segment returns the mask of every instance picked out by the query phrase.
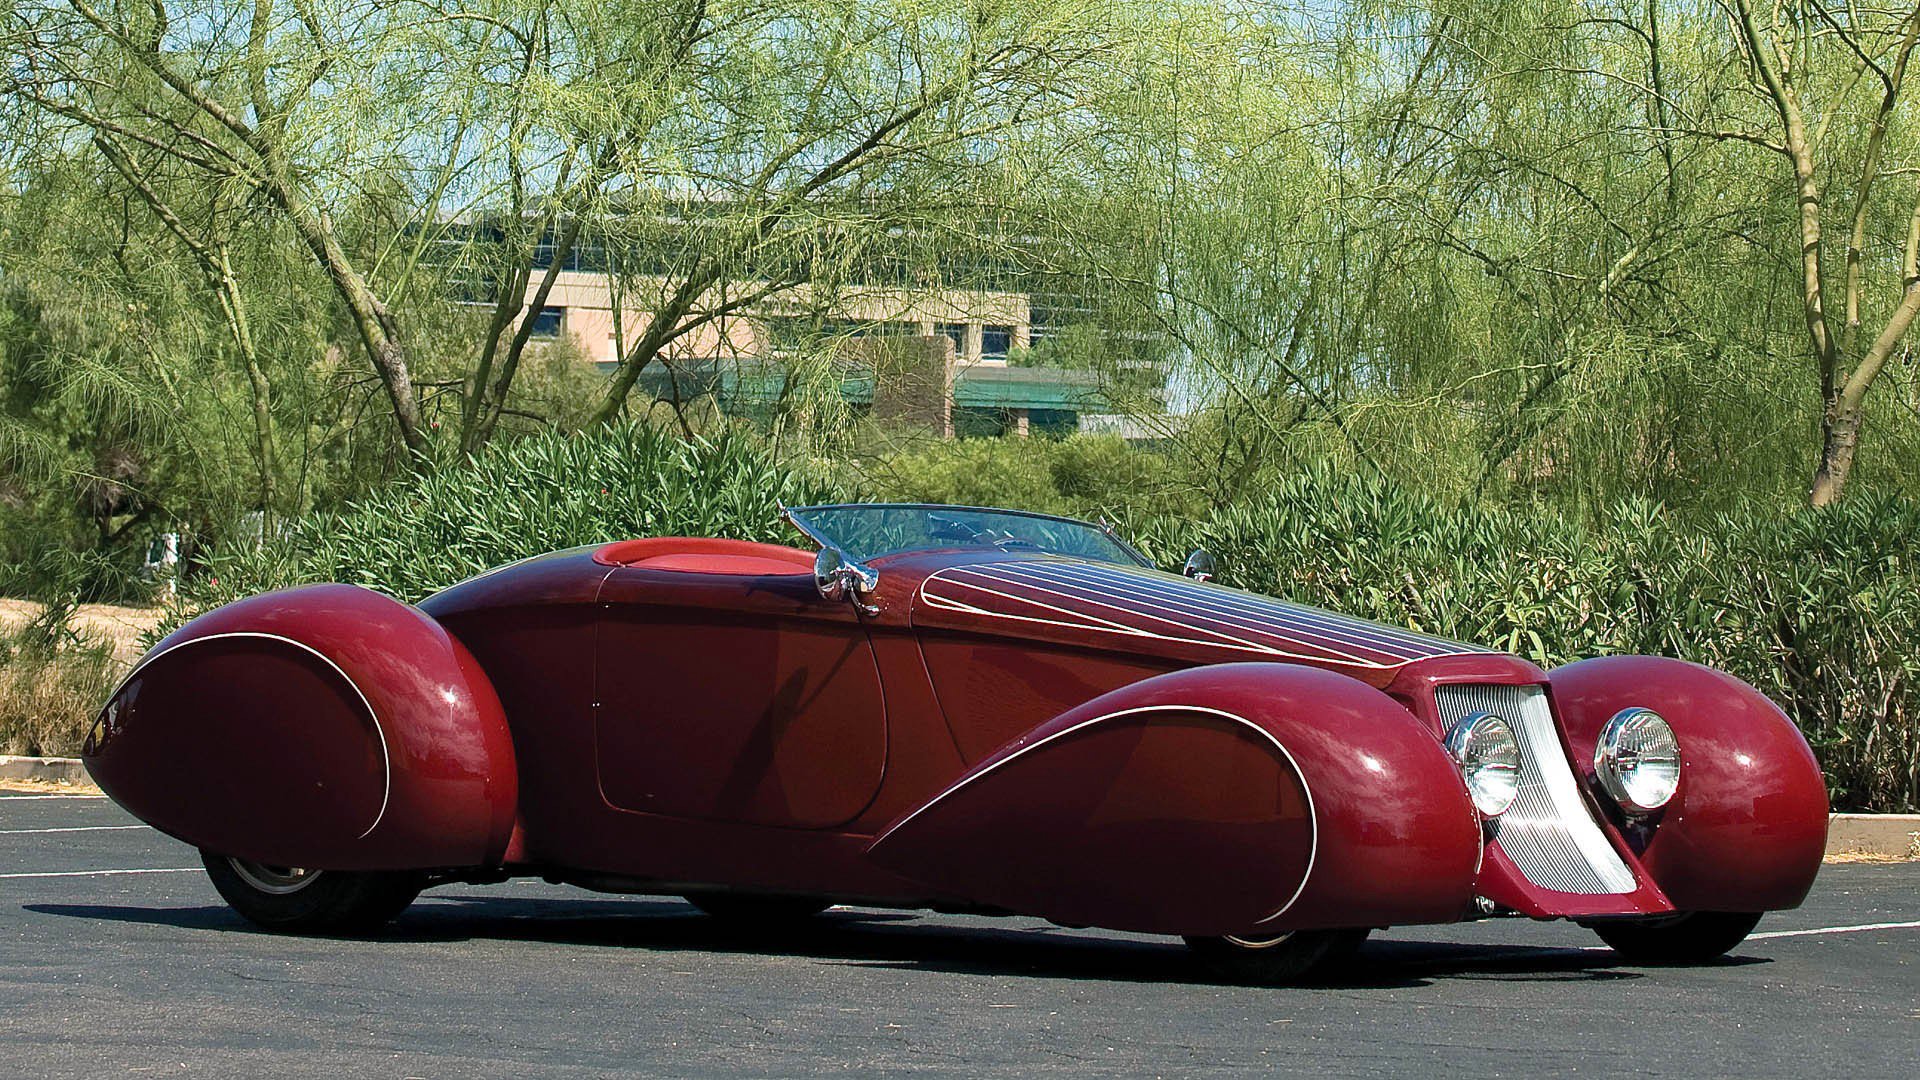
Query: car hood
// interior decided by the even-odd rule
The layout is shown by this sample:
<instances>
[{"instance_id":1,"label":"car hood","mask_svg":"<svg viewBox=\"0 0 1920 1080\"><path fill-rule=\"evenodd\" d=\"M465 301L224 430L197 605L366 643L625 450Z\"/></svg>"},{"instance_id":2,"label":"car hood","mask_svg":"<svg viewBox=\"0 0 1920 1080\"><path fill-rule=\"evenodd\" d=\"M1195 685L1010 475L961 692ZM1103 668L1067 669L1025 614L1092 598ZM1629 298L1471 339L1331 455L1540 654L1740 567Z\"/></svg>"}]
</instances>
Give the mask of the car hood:
<instances>
[{"instance_id":1,"label":"car hood","mask_svg":"<svg viewBox=\"0 0 1920 1080\"><path fill-rule=\"evenodd\" d=\"M1014 556L945 566L928 573L916 590L911 620L919 628L1035 638L1138 653L1204 660L1278 660L1381 671L1436 657L1496 651L1154 570L1052 557Z\"/></svg>"}]
</instances>

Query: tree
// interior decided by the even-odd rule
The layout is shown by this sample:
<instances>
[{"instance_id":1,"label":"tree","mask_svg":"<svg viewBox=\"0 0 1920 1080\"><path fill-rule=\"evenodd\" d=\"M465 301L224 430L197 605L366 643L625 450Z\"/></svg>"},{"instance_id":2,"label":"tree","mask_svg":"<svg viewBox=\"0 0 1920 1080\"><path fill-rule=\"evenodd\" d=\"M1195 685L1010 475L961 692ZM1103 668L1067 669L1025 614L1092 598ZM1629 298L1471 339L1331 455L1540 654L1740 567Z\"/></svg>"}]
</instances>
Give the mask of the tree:
<instances>
[{"instance_id":1,"label":"tree","mask_svg":"<svg viewBox=\"0 0 1920 1080\"><path fill-rule=\"evenodd\" d=\"M1920 6L1888 12L1818 3L1775 4L1761 14L1746 0L1735 0L1725 8L1748 77L1769 104L1777 128L1770 136L1732 129L1722 135L1766 148L1785 159L1792 173L1801 271L1801 292L1808 345L1818 372L1822 406L1820 453L1809 496L1814 506L1826 506L1839 497L1851 472L1865 414L1867 396L1920 313L1920 203L1907 196L1904 254L1897 266L1870 247L1880 187L1893 176L1913 171L1889 167L1886 157L1890 133L1903 112L1909 63L1920 34ZM1841 323L1836 329L1828 301L1831 257L1824 228L1835 173L1854 177L1847 199ZM1872 301L1870 276L1898 282L1897 301L1878 315L1871 333L1865 323ZM1864 132L1846 122L1864 112Z\"/></svg>"},{"instance_id":2,"label":"tree","mask_svg":"<svg viewBox=\"0 0 1920 1080\"><path fill-rule=\"evenodd\" d=\"M881 3L830 11L791 0L679 0L669 3L502 0L453 6L433 0L338 0L176 13L165 2L99 5L89 0L37 0L8 9L6 92L54 121L40 136L54 145L78 132L183 244L205 246L217 294L234 297L186 206L248 206L283 222L330 283L338 306L384 390L399 439L418 455L432 442L422 397L457 392L460 450L484 444L508 411L538 313L568 264L590 243L605 267L626 270L617 290L642 317L593 416L604 423L620 413L641 371L694 332L807 282L818 287L844 255L887 235L993 234L968 220L1000 218L1010 202L1000 184L1024 142L1063 115L1087 112L1115 37L1131 29L1110 7L1085 3ZM487 314L455 369L419 384L425 304L479 300Z\"/></svg>"},{"instance_id":3,"label":"tree","mask_svg":"<svg viewBox=\"0 0 1920 1080\"><path fill-rule=\"evenodd\" d=\"M420 58L411 22L377 6L295 4L290 14L263 0L242 11L175 13L163 2L98 6L74 0L67 4L23 3L9 8L9 95L79 128L136 190L156 191L164 180L193 189L195 203L231 202L234 189L256 198L288 226L328 281L385 393L400 440L415 453L428 449L404 337L393 309L370 270L378 256L342 241L337 222L364 209L356 185L364 184L449 109L427 107L443 80L397 80L399 61ZM372 116L361 92L384 89ZM366 138L370 120L385 125L380 137ZM149 202L164 221L172 208ZM417 106L418 121L396 122ZM67 133L56 126L48 134L57 143Z\"/></svg>"}]
</instances>

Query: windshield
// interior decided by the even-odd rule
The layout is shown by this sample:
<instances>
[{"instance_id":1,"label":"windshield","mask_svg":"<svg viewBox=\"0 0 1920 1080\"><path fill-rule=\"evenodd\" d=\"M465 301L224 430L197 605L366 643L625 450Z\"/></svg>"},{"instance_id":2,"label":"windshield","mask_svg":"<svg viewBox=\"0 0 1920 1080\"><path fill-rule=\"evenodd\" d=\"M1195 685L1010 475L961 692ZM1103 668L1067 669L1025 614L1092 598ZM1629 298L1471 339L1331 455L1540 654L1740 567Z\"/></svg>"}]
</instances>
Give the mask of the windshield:
<instances>
[{"instance_id":1,"label":"windshield","mask_svg":"<svg viewBox=\"0 0 1920 1080\"><path fill-rule=\"evenodd\" d=\"M1144 557L1100 526L1063 518L1006 510L921 504L844 504L787 509L786 515L793 524L821 545L836 547L854 560L863 562L885 555L908 551L959 548L991 548L1009 551L1037 551L1123 565L1151 565Z\"/></svg>"}]
</instances>

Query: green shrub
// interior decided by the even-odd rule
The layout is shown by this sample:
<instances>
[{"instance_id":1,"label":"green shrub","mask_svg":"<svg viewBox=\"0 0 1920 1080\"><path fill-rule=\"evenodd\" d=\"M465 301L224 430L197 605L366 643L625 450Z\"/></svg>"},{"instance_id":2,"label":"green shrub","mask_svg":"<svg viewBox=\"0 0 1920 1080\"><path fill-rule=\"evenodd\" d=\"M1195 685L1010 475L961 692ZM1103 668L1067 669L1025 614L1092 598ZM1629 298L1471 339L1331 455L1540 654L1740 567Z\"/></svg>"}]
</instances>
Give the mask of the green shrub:
<instances>
[{"instance_id":1,"label":"green shrub","mask_svg":"<svg viewBox=\"0 0 1920 1080\"><path fill-rule=\"evenodd\" d=\"M572 434L541 434L491 447L463 463L378 490L337 513L301 519L268 543L220 553L183 591L182 611L200 609L267 589L317 581L348 581L411 603L493 566L549 550L649 535L725 536L758 540L791 540L794 534L777 519L777 505L829 501L853 494L814 466L779 461L752 435L729 432L711 440L688 441L655 428L636 424Z\"/></svg>"},{"instance_id":2,"label":"green shrub","mask_svg":"<svg viewBox=\"0 0 1920 1080\"><path fill-rule=\"evenodd\" d=\"M1116 436L1075 435L1062 440L1013 437L933 441L883 458L872 465L869 478L876 497L898 501L1005 507L1047 513L1126 520L1150 512L1166 513L1181 510L1186 496L1169 462L1159 454L1135 448Z\"/></svg>"},{"instance_id":3,"label":"green shrub","mask_svg":"<svg viewBox=\"0 0 1920 1080\"><path fill-rule=\"evenodd\" d=\"M111 644L80 637L66 626L67 607L55 607L34 620L0 634L0 753L40 756L76 755L97 712L123 668L115 662Z\"/></svg>"},{"instance_id":4,"label":"green shrub","mask_svg":"<svg viewBox=\"0 0 1920 1080\"><path fill-rule=\"evenodd\" d=\"M1161 518L1144 530L1146 544L1164 564L1175 565L1196 545L1216 555L1223 582L1461 640L1502 647L1548 668L1596 654L1640 653L1673 656L1723 669L1764 691L1796 720L1820 756L1838 809L1908 811L1920 808L1920 505L1859 499L1840 508L1776 517L1733 515L1702 522L1675 517L1644 501L1619 504L1588 525L1526 510L1455 506L1386 483L1317 471L1278 484L1262 498L1225 507L1195 522Z\"/></svg>"},{"instance_id":5,"label":"green shrub","mask_svg":"<svg viewBox=\"0 0 1920 1080\"><path fill-rule=\"evenodd\" d=\"M1110 440L985 440L935 445L893 458L894 473L875 480L883 497L990 504L1091 515L1112 511L1164 566L1176 566L1195 545L1214 553L1226 583L1518 653L1547 668L1596 654L1643 653L1680 657L1723 669L1757 686L1794 716L1820 755L1838 808L1894 812L1920 805L1920 504L1859 498L1827 511L1691 519L1638 500L1575 521L1534 509L1455 505L1427 493L1324 467L1270 483L1259 497L1192 514L1166 493L1155 458ZM754 437L735 433L693 443L643 426L571 435L542 435L490 449L469 462L373 494L339 514L302 520L270 543L222 555L186 589L183 611L298 582L333 580L363 584L410 602L499 563L552 549L626 537L675 534L792 539L776 518L775 499L791 504L857 497L862 493L812 467L784 463Z\"/></svg>"}]
</instances>

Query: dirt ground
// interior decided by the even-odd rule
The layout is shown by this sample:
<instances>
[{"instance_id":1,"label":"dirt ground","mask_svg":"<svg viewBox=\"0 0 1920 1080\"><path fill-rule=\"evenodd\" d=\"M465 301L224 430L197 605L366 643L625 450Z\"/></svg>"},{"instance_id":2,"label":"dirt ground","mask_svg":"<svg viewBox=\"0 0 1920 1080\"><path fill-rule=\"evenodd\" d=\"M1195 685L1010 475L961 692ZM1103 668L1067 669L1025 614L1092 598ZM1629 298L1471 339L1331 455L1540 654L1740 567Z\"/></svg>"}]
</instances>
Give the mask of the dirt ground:
<instances>
[{"instance_id":1,"label":"dirt ground","mask_svg":"<svg viewBox=\"0 0 1920 1080\"><path fill-rule=\"evenodd\" d=\"M163 615L160 608L127 607L101 604L87 604L78 606L72 618L73 628L87 638L112 642L115 658L129 668L140 656L139 638L146 631L159 623ZM29 622L40 613L42 607L38 602L0 598L0 632L13 630Z\"/></svg>"}]
</instances>

